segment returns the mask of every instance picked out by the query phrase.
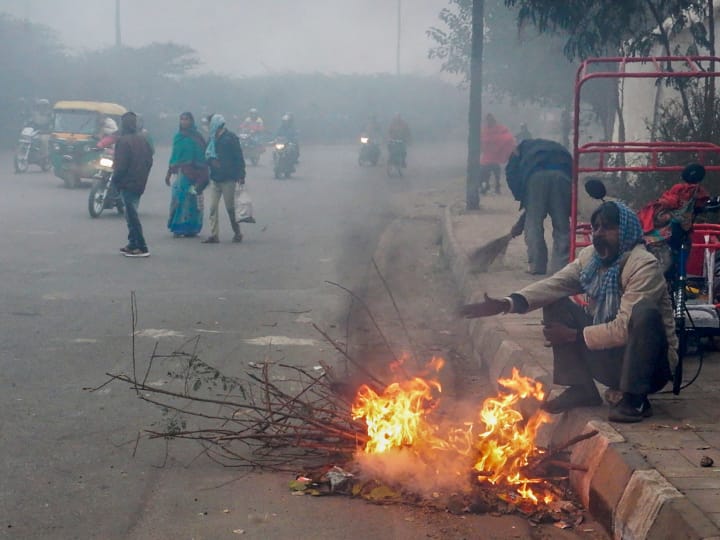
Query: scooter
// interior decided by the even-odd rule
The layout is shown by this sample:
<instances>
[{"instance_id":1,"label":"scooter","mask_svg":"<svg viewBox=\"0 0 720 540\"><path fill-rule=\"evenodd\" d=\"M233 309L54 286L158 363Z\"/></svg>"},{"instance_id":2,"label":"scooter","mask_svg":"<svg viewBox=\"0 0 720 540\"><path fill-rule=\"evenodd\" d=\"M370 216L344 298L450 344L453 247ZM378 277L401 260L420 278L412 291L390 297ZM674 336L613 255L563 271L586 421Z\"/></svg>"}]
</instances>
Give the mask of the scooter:
<instances>
[{"instance_id":1,"label":"scooter","mask_svg":"<svg viewBox=\"0 0 720 540\"><path fill-rule=\"evenodd\" d=\"M91 217L96 218L100 216L104 210L116 208L118 215L123 215L124 211L124 205L118 191L112 186L111 182L113 167L113 158L112 151L106 149L99 158L98 165L98 170L89 193L88 202L88 210Z\"/></svg>"},{"instance_id":2,"label":"scooter","mask_svg":"<svg viewBox=\"0 0 720 540\"><path fill-rule=\"evenodd\" d=\"M360 139L361 146L358 161L360 167L367 165L376 166L379 160L381 152L380 147L375 140L367 136L363 135Z\"/></svg>"},{"instance_id":3,"label":"scooter","mask_svg":"<svg viewBox=\"0 0 720 540\"><path fill-rule=\"evenodd\" d=\"M14 158L14 169L17 174L23 173L27 171L31 163L40 166L45 173L51 168L51 163L48 148L49 135L43 134L31 126L25 126L21 131L18 141ZM46 139L44 142L43 137Z\"/></svg>"}]
</instances>

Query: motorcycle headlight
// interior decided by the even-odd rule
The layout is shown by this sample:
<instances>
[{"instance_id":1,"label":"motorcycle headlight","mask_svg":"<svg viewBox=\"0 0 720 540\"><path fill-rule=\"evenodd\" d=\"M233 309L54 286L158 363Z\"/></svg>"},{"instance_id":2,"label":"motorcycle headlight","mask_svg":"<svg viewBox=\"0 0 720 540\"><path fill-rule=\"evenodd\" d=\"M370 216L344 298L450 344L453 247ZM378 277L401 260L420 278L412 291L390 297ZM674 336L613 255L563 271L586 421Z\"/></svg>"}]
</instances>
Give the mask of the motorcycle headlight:
<instances>
[{"instance_id":1,"label":"motorcycle headlight","mask_svg":"<svg viewBox=\"0 0 720 540\"><path fill-rule=\"evenodd\" d=\"M62 146L58 143L53 143L53 147L52 145L54 151L60 151L61 147Z\"/></svg>"},{"instance_id":2,"label":"motorcycle headlight","mask_svg":"<svg viewBox=\"0 0 720 540\"><path fill-rule=\"evenodd\" d=\"M278 150L282 150L284 149L286 145L283 143L277 143L276 142L275 147Z\"/></svg>"},{"instance_id":3,"label":"motorcycle headlight","mask_svg":"<svg viewBox=\"0 0 720 540\"><path fill-rule=\"evenodd\" d=\"M99 161L99 165L102 167L111 168L113 167L113 159L105 157L101 157Z\"/></svg>"},{"instance_id":4,"label":"motorcycle headlight","mask_svg":"<svg viewBox=\"0 0 720 540\"><path fill-rule=\"evenodd\" d=\"M369 138L367 137L362 137L361 136L360 141L363 144L367 144L369 142Z\"/></svg>"}]
</instances>

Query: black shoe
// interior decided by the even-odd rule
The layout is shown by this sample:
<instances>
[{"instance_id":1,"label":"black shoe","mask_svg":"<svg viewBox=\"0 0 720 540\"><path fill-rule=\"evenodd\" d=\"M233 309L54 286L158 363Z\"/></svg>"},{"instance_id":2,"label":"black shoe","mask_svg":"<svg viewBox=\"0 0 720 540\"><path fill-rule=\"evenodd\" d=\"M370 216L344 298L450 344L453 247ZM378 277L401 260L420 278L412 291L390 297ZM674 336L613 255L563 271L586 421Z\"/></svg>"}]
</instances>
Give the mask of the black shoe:
<instances>
[{"instance_id":1,"label":"black shoe","mask_svg":"<svg viewBox=\"0 0 720 540\"><path fill-rule=\"evenodd\" d=\"M150 255L149 251L146 247L145 249L134 249L126 251L123 252L123 255L127 257L134 257L138 258L145 257L149 257Z\"/></svg>"},{"instance_id":2,"label":"black shoe","mask_svg":"<svg viewBox=\"0 0 720 540\"><path fill-rule=\"evenodd\" d=\"M609 410L608 417L609 421L613 422L632 423L640 422L645 418L651 417L653 413L651 404L647 398L643 398L639 406L634 406L629 398L625 396L614 406Z\"/></svg>"},{"instance_id":3,"label":"black shoe","mask_svg":"<svg viewBox=\"0 0 720 540\"><path fill-rule=\"evenodd\" d=\"M541 408L551 414L559 414L574 408L581 407L592 407L602 405L602 400L595 387L577 386L571 386L556 397L542 404Z\"/></svg>"},{"instance_id":4,"label":"black shoe","mask_svg":"<svg viewBox=\"0 0 720 540\"><path fill-rule=\"evenodd\" d=\"M219 241L218 237L214 236L210 236L201 242L201 243L206 244L215 244L219 243Z\"/></svg>"},{"instance_id":5,"label":"black shoe","mask_svg":"<svg viewBox=\"0 0 720 540\"><path fill-rule=\"evenodd\" d=\"M119 251L123 254L131 252L134 249L129 246L121 247Z\"/></svg>"},{"instance_id":6,"label":"black shoe","mask_svg":"<svg viewBox=\"0 0 720 540\"><path fill-rule=\"evenodd\" d=\"M235 234L232 240L233 243L241 243L243 238L243 235L239 233Z\"/></svg>"}]
</instances>

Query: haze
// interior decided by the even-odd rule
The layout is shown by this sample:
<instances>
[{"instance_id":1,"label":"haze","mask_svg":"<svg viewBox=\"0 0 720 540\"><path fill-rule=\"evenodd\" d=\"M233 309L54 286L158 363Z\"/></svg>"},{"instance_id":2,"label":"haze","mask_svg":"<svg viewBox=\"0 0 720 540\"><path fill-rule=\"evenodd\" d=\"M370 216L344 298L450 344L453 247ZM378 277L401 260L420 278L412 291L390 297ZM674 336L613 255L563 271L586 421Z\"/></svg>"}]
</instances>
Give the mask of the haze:
<instances>
[{"instance_id":1,"label":"haze","mask_svg":"<svg viewBox=\"0 0 720 540\"><path fill-rule=\"evenodd\" d=\"M173 41L193 47L208 70L234 76L289 72L362 73L394 72L397 34L397 4L395 0L216 0L210 3L198 0L121 0L122 44L137 47L153 42ZM115 44L114 18L115 0L0 0L0 11L46 25L57 31L61 41L73 50L94 49ZM427 74L438 73L440 64L427 60L427 50L432 45L425 33L428 27L438 24L438 12L448 4L447 0L403 0L402 7L401 71Z\"/></svg>"}]
</instances>

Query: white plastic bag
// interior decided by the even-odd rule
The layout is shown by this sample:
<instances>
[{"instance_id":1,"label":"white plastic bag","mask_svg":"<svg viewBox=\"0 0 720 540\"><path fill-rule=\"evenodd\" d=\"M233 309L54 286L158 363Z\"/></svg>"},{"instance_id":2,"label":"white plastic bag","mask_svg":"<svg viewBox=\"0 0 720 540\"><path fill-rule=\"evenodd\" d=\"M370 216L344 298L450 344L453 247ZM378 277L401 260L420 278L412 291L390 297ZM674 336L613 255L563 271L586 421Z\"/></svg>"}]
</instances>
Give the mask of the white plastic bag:
<instances>
[{"instance_id":1,"label":"white plastic bag","mask_svg":"<svg viewBox=\"0 0 720 540\"><path fill-rule=\"evenodd\" d=\"M243 185L238 185L235 194L235 214L237 223L255 223L255 220L253 216L253 208L252 201L247 188Z\"/></svg>"}]
</instances>

